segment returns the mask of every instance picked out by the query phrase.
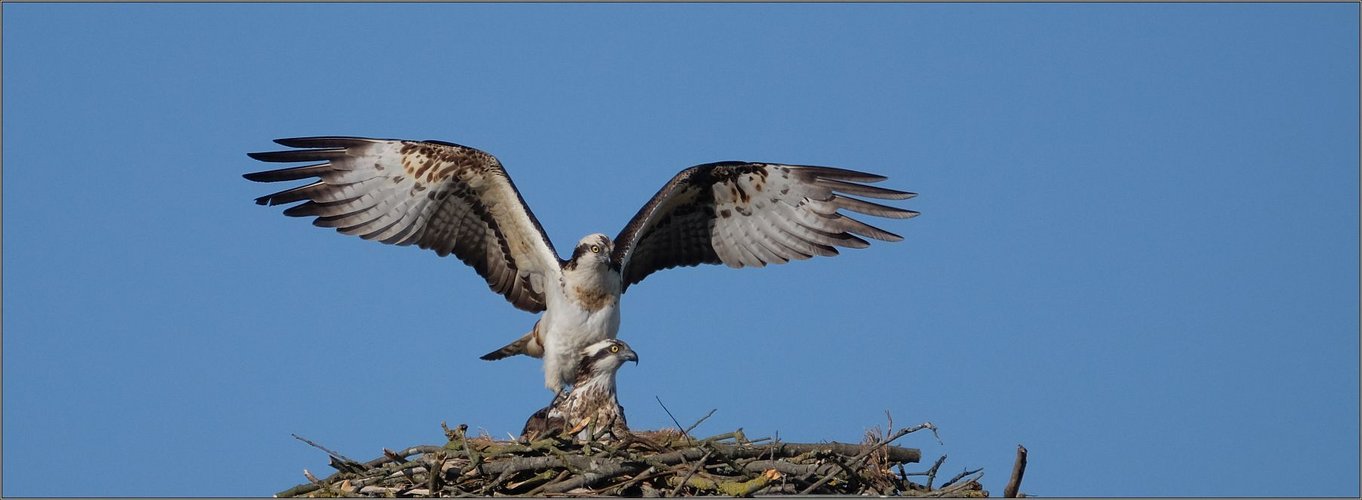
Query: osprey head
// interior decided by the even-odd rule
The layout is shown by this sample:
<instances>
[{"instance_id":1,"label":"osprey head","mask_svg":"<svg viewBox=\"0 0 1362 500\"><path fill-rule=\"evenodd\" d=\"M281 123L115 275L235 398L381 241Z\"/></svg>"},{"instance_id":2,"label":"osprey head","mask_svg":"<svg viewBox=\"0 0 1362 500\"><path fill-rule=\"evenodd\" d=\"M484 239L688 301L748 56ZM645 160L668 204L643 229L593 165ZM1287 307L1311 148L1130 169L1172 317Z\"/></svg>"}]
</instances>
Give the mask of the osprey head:
<instances>
[{"instance_id":1,"label":"osprey head","mask_svg":"<svg viewBox=\"0 0 1362 500\"><path fill-rule=\"evenodd\" d=\"M616 370L626 361L632 361L638 363L638 356L627 343L616 339L607 339L591 345L583 349L582 367L593 374L607 374L612 373Z\"/></svg>"},{"instance_id":2,"label":"osprey head","mask_svg":"<svg viewBox=\"0 0 1362 500\"><path fill-rule=\"evenodd\" d=\"M612 259L613 243L609 237L600 233L595 233L583 237L575 247L571 258L568 262L566 268L575 269L580 266L606 268L618 270Z\"/></svg>"}]
</instances>

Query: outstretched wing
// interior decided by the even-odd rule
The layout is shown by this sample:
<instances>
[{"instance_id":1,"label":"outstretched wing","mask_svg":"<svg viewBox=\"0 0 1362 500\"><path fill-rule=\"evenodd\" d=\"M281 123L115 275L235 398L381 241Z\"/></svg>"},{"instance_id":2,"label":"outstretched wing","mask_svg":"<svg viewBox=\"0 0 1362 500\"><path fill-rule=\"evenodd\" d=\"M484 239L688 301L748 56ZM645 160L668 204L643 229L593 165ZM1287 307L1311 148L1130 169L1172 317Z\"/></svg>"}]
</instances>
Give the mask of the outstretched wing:
<instances>
[{"instance_id":1,"label":"outstretched wing","mask_svg":"<svg viewBox=\"0 0 1362 500\"><path fill-rule=\"evenodd\" d=\"M503 295L516 307L533 313L545 310L544 280L557 278L560 260L543 230L497 159L485 152L451 143L340 137L312 137L275 140L280 145L302 149L248 154L252 158L268 162L323 162L309 165L245 174L244 178L262 183L318 178L315 182L258 198L257 205L276 205L305 201L283 211L286 216L315 217L313 225L335 228L339 232L389 244L419 246L443 256L451 253L476 270L496 293Z\"/></svg>"},{"instance_id":2,"label":"outstretched wing","mask_svg":"<svg viewBox=\"0 0 1362 500\"><path fill-rule=\"evenodd\" d=\"M613 257L620 267L626 288L656 271L673 267L722 263L735 268L783 263L823 255L837 255L836 247L863 248L869 243L856 235L887 241L900 241L901 237L843 215L838 209L890 218L909 218L919 213L847 197L851 195L883 199L908 199L916 194L860 184L882 181L886 177L836 168L740 162L723 162L693 166L677 174L634 217L616 239Z\"/></svg>"}]
</instances>

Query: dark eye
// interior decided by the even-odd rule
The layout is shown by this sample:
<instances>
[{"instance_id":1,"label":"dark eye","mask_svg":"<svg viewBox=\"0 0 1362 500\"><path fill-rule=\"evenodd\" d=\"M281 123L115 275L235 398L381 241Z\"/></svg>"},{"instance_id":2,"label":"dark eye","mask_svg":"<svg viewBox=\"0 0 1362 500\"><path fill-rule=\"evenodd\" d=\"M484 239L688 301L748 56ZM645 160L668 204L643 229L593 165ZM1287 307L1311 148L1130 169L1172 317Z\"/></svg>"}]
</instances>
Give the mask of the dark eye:
<instances>
[{"instance_id":1,"label":"dark eye","mask_svg":"<svg viewBox=\"0 0 1362 500\"><path fill-rule=\"evenodd\" d=\"M615 353L619 352L620 348L618 345L613 345L609 348L611 353Z\"/></svg>"},{"instance_id":2,"label":"dark eye","mask_svg":"<svg viewBox=\"0 0 1362 500\"><path fill-rule=\"evenodd\" d=\"M600 246L598 245L591 245L589 250L593 253L599 253L600 251Z\"/></svg>"}]
</instances>

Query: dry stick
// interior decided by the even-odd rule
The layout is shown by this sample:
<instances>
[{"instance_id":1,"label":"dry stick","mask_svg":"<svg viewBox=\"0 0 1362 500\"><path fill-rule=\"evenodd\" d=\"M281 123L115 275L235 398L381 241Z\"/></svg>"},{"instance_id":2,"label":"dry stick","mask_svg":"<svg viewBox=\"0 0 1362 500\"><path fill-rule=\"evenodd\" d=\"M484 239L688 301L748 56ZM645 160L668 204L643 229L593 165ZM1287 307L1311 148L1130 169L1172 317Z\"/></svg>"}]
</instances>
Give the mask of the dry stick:
<instances>
[{"instance_id":1,"label":"dry stick","mask_svg":"<svg viewBox=\"0 0 1362 500\"><path fill-rule=\"evenodd\" d=\"M679 422L662 402L659 396L655 396L655 398L659 404L673 421L679 430L682 429ZM687 435L685 430L682 430L683 435L689 442L691 438Z\"/></svg>"},{"instance_id":2,"label":"dry stick","mask_svg":"<svg viewBox=\"0 0 1362 500\"><path fill-rule=\"evenodd\" d=\"M754 460L744 464L743 469L749 473L760 474L768 470L773 469L785 475L798 476L808 475L809 476L833 472L838 467L831 463L797 464L779 460Z\"/></svg>"},{"instance_id":3,"label":"dry stick","mask_svg":"<svg viewBox=\"0 0 1362 500\"><path fill-rule=\"evenodd\" d=\"M847 475L849 484L856 484L853 482L860 482L860 477L849 465L840 459L840 457L833 455L835 456L829 457L831 461L843 471Z\"/></svg>"},{"instance_id":4,"label":"dry stick","mask_svg":"<svg viewBox=\"0 0 1362 500\"><path fill-rule=\"evenodd\" d=\"M690 431L696 428L713 415L718 409L711 409L705 416L701 418L689 427L682 432L688 435Z\"/></svg>"},{"instance_id":5,"label":"dry stick","mask_svg":"<svg viewBox=\"0 0 1362 500\"><path fill-rule=\"evenodd\" d=\"M300 484L283 491L274 494L274 498L286 498L293 497L311 492L321 488L320 484L310 483L305 484Z\"/></svg>"},{"instance_id":6,"label":"dry stick","mask_svg":"<svg viewBox=\"0 0 1362 500\"><path fill-rule=\"evenodd\" d=\"M656 477L664 474L668 472L656 473L654 471L656 467L650 466L633 477L604 489L605 490L615 490L615 495L621 495L624 489L638 482Z\"/></svg>"},{"instance_id":7,"label":"dry stick","mask_svg":"<svg viewBox=\"0 0 1362 500\"><path fill-rule=\"evenodd\" d=\"M460 424L458 428L459 430L459 437L464 451L470 462L468 469L469 471L476 470L482 472L481 466L482 464L481 455L473 450L469 445L466 436L467 424ZM461 471L461 476L465 471Z\"/></svg>"},{"instance_id":8,"label":"dry stick","mask_svg":"<svg viewBox=\"0 0 1362 500\"><path fill-rule=\"evenodd\" d=\"M308 439L302 437L296 434L291 434L294 438L302 441L325 452L333 459L347 466L351 464L362 467L364 465L360 463ZM337 469L344 470L340 467L336 467Z\"/></svg>"},{"instance_id":9,"label":"dry stick","mask_svg":"<svg viewBox=\"0 0 1362 500\"><path fill-rule=\"evenodd\" d=\"M432 454L431 465L427 480L427 486L429 490L438 494L439 488L438 482L443 479L444 473L444 465L447 457L443 450Z\"/></svg>"},{"instance_id":10,"label":"dry stick","mask_svg":"<svg viewBox=\"0 0 1362 500\"><path fill-rule=\"evenodd\" d=\"M981 488L979 481L984 475L981 468L974 471L977 475L955 484L943 487L936 491L928 493L931 496L953 496L967 489L971 489L971 485L977 488Z\"/></svg>"},{"instance_id":11,"label":"dry stick","mask_svg":"<svg viewBox=\"0 0 1362 500\"><path fill-rule=\"evenodd\" d=\"M525 493L525 496L531 497L539 495L545 488L562 480L571 473L569 471L565 470L561 472L554 478Z\"/></svg>"},{"instance_id":12,"label":"dry stick","mask_svg":"<svg viewBox=\"0 0 1362 500\"><path fill-rule=\"evenodd\" d=\"M774 457L792 457L807 453L831 451L842 455L857 455L867 450L874 450L885 445L852 445L841 443L781 443L765 446L745 446L715 443L709 443L710 448L731 458L755 458L767 455ZM698 458L704 453L698 448L686 448L645 458L650 463L671 465ZM921 453L918 449L887 446L890 460L896 462L908 462L915 463L920 461Z\"/></svg>"},{"instance_id":13,"label":"dry stick","mask_svg":"<svg viewBox=\"0 0 1362 500\"><path fill-rule=\"evenodd\" d=\"M953 484L966 476L979 472L981 469L970 470L966 469L952 478L941 486L940 489L944 489L949 487Z\"/></svg>"},{"instance_id":14,"label":"dry stick","mask_svg":"<svg viewBox=\"0 0 1362 500\"><path fill-rule=\"evenodd\" d=\"M382 451L385 457L393 461L401 463L405 463L407 461L404 457L399 455L395 452L386 448L383 448Z\"/></svg>"},{"instance_id":15,"label":"dry stick","mask_svg":"<svg viewBox=\"0 0 1362 500\"><path fill-rule=\"evenodd\" d=\"M491 492L503 484L516 474L516 472L508 469L509 470L504 471L493 481L488 483L480 490L479 495L482 496L490 496Z\"/></svg>"},{"instance_id":16,"label":"dry stick","mask_svg":"<svg viewBox=\"0 0 1362 500\"><path fill-rule=\"evenodd\" d=\"M934 481L938 472L939 468L944 462L948 456L943 454L926 473L928 479L926 484L927 490L931 490L933 481Z\"/></svg>"},{"instance_id":17,"label":"dry stick","mask_svg":"<svg viewBox=\"0 0 1362 500\"><path fill-rule=\"evenodd\" d=\"M1008 482L1003 493L1005 498L1013 498L1017 497L1019 487L1024 475L1027 459L1027 450L1020 443L1017 447L1017 452L1011 477Z\"/></svg>"},{"instance_id":18,"label":"dry stick","mask_svg":"<svg viewBox=\"0 0 1362 500\"><path fill-rule=\"evenodd\" d=\"M724 453L718 453L714 455L721 461L732 469L741 474L748 480L755 479L752 474L748 474L743 467L737 464L734 458ZM699 446L708 450L714 450L714 445L713 441L720 439L726 439L730 437L742 438L742 432L740 428L739 430L735 432L704 439L699 444Z\"/></svg>"},{"instance_id":19,"label":"dry stick","mask_svg":"<svg viewBox=\"0 0 1362 500\"><path fill-rule=\"evenodd\" d=\"M689 480L699 469L703 468L706 461L713 451L709 450L703 455L694 467L693 466L686 475L670 493L669 496L675 497L686 484Z\"/></svg>"},{"instance_id":20,"label":"dry stick","mask_svg":"<svg viewBox=\"0 0 1362 500\"><path fill-rule=\"evenodd\" d=\"M590 471L586 471L573 478L567 479L544 490L545 493L564 493L580 487L591 487L599 482L609 480L624 474L635 474L641 470L641 466L636 464L622 464L610 462Z\"/></svg>"},{"instance_id":21,"label":"dry stick","mask_svg":"<svg viewBox=\"0 0 1362 500\"><path fill-rule=\"evenodd\" d=\"M363 495L365 494L370 495L377 494L383 496L395 496L402 489L393 487L369 486L365 486L357 492Z\"/></svg>"},{"instance_id":22,"label":"dry stick","mask_svg":"<svg viewBox=\"0 0 1362 500\"><path fill-rule=\"evenodd\" d=\"M708 437L700 440L701 445L719 442L730 439L733 439L735 443L740 445L745 443L746 438L741 427L737 430Z\"/></svg>"},{"instance_id":23,"label":"dry stick","mask_svg":"<svg viewBox=\"0 0 1362 500\"><path fill-rule=\"evenodd\" d=\"M852 464L856 465L865 460L872 452L889 443L909 433L926 428L932 430L934 435L936 434L936 426L930 422L926 422L913 427L902 429L898 431L863 451L852 460ZM824 476L823 478L801 491L798 495L808 495L831 480L835 476L835 472Z\"/></svg>"},{"instance_id":24,"label":"dry stick","mask_svg":"<svg viewBox=\"0 0 1362 500\"><path fill-rule=\"evenodd\" d=\"M804 453L830 451L836 454L854 456L864 451L869 447L879 448L879 445L850 444L835 442L828 443L783 443L778 446L781 456L796 456ZM903 462L918 463L921 458L920 450L912 448L905 448L893 446L887 446L888 459L893 462ZM727 445L718 445L722 447Z\"/></svg>"}]
</instances>

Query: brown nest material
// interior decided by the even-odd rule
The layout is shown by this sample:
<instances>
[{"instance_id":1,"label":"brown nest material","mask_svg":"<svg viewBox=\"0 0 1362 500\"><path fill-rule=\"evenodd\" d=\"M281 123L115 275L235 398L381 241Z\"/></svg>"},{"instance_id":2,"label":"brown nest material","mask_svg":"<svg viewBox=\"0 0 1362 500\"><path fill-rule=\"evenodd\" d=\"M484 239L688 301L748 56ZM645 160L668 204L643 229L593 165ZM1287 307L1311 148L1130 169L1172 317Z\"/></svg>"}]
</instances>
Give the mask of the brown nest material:
<instances>
[{"instance_id":1,"label":"brown nest material","mask_svg":"<svg viewBox=\"0 0 1362 500\"><path fill-rule=\"evenodd\" d=\"M383 457L361 463L302 439L328 453L337 472L322 480L304 470L309 482L277 493L275 497L326 497L349 496L387 497L522 496L615 496L648 497L707 495L745 496L779 494L941 496L988 497L979 482L983 472L970 469L934 487L944 456L926 471L908 472L904 465L920 463L921 451L889 444L907 434L921 429L937 430L930 422L916 426L882 433L875 428L862 443L788 443L767 438L749 440L740 430L697 440L675 429L637 432L620 441L580 443L553 437L528 443L466 436L466 426L446 430L447 444L415 446L399 451L383 450Z\"/></svg>"}]
</instances>

